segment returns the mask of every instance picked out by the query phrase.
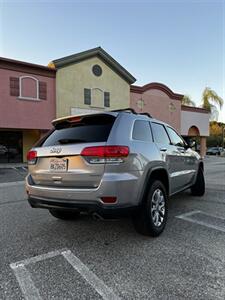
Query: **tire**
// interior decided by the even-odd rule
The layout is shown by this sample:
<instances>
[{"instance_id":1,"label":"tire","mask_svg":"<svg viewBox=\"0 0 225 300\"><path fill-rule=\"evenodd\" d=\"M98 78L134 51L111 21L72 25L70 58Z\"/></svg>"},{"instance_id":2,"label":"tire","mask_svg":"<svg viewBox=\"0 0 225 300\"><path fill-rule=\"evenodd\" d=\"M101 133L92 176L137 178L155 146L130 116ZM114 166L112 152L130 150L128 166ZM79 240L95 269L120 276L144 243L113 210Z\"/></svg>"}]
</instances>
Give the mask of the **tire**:
<instances>
[{"instance_id":1,"label":"tire","mask_svg":"<svg viewBox=\"0 0 225 300\"><path fill-rule=\"evenodd\" d=\"M49 209L49 213L56 218L64 220L73 220L78 218L80 214L80 212L78 211L61 210L57 209Z\"/></svg>"},{"instance_id":2,"label":"tire","mask_svg":"<svg viewBox=\"0 0 225 300\"><path fill-rule=\"evenodd\" d=\"M167 219L168 211L168 199L165 187L161 181L156 180L152 182L152 183L147 194L146 199L144 199L143 203L139 210L133 216L133 221L135 229L141 234L154 237L159 236L163 231L165 227ZM156 223L158 219L158 224ZM158 217L156 216L158 213Z\"/></svg>"},{"instance_id":3,"label":"tire","mask_svg":"<svg viewBox=\"0 0 225 300\"><path fill-rule=\"evenodd\" d=\"M195 184L191 187L191 192L193 196L203 196L205 193L205 182L203 169L200 166L199 168Z\"/></svg>"}]
</instances>

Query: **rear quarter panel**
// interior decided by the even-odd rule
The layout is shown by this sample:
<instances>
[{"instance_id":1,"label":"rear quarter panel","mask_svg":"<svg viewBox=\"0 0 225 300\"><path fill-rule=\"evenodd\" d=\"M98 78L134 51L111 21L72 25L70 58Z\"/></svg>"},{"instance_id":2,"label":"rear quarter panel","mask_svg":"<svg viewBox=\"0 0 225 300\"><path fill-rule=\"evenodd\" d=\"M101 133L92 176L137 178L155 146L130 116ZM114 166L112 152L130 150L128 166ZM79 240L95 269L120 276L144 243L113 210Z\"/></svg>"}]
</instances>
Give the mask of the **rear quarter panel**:
<instances>
[{"instance_id":1,"label":"rear quarter panel","mask_svg":"<svg viewBox=\"0 0 225 300\"><path fill-rule=\"evenodd\" d=\"M121 114L117 118L115 122L106 145L124 145L129 147L130 153L128 157L124 159L124 163L117 165L105 165L105 173L114 175L116 174L127 173L131 175L136 177L136 182L135 195L131 195L131 198L135 198L136 205L138 205L142 199L142 193L146 183L146 179L153 170L158 169L163 169L167 170L166 161L162 159L162 156L154 142L141 141L132 139L133 126L136 119L132 115L128 114L125 116ZM124 192L125 192L129 195L130 191L125 188Z\"/></svg>"}]
</instances>

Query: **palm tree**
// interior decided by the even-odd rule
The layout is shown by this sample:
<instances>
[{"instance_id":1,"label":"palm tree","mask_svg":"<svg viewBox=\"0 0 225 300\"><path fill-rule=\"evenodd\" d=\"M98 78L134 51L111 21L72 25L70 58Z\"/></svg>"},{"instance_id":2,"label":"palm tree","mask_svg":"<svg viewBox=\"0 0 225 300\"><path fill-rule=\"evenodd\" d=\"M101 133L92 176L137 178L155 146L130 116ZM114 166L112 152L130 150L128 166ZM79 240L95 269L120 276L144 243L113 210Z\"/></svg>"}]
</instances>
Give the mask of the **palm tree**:
<instances>
[{"instance_id":1,"label":"palm tree","mask_svg":"<svg viewBox=\"0 0 225 300\"><path fill-rule=\"evenodd\" d=\"M186 95L185 94L182 100L182 105L191 106L195 106L195 102L192 100L190 96Z\"/></svg>"},{"instance_id":2,"label":"palm tree","mask_svg":"<svg viewBox=\"0 0 225 300\"><path fill-rule=\"evenodd\" d=\"M218 111L216 107L217 105L221 109L224 103L223 99L218 95L215 91L208 87L206 87L203 92L202 97L202 107L208 110L209 110L210 113L215 113L215 109Z\"/></svg>"}]
</instances>

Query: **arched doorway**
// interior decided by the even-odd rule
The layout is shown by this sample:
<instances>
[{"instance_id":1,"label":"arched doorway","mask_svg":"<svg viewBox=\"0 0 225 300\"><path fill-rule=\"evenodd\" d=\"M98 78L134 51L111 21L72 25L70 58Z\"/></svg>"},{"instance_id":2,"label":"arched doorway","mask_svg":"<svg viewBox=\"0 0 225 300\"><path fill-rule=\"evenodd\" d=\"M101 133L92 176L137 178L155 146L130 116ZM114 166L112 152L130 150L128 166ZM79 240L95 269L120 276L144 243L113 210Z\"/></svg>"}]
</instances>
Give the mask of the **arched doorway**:
<instances>
[{"instance_id":1,"label":"arched doorway","mask_svg":"<svg viewBox=\"0 0 225 300\"><path fill-rule=\"evenodd\" d=\"M195 126L191 126L188 131L188 136L192 137L193 135L193 137L200 136L200 134L199 129Z\"/></svg>"},{"instance_id":2,"label":"arched doorway","mask_svg":"<svg viewBox=\"0 0 225 300\"><path fill-rule=\"evenodd\" d=\"M205 136L201 136L200 133L200 132L197 126L194 125L190 127L188 131L188 137L196 137L196 141L198 141L199 139L200 147L199 151L202 158L203 157L204 157L206 153L206 138Z\"/></svg>"}]
</instances>

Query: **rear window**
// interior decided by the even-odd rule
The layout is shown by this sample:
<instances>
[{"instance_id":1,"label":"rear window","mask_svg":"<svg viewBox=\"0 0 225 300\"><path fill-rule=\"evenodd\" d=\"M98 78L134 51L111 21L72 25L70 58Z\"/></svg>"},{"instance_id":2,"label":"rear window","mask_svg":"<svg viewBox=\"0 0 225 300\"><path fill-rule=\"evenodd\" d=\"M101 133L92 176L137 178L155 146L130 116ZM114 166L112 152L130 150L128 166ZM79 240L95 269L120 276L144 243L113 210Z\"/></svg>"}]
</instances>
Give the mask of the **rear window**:
<instances>
[{"instance_id":1,"label":"rear window","mask_svg":"<svg viewBox=\"0 0 225 300\"><path fill-rule=\"evenodd\" d=\"M109 115L96 115L92 116L83 117L80 122L70 123L65 121L61 124L58 124L56 129L45 139L41 146L48 146L68 144L81 143L102 142L106 142L110 133L112 127L116 117Z\"/></svg>"}]
</instances>

